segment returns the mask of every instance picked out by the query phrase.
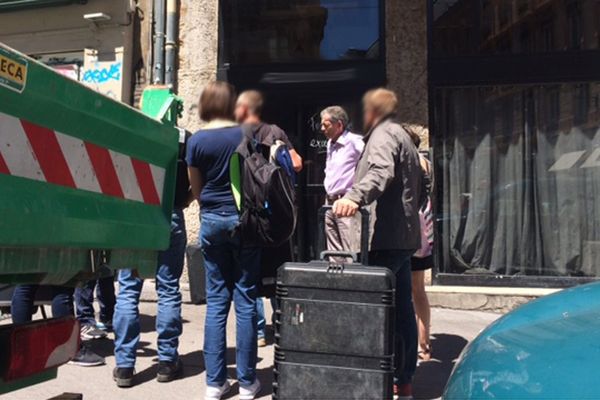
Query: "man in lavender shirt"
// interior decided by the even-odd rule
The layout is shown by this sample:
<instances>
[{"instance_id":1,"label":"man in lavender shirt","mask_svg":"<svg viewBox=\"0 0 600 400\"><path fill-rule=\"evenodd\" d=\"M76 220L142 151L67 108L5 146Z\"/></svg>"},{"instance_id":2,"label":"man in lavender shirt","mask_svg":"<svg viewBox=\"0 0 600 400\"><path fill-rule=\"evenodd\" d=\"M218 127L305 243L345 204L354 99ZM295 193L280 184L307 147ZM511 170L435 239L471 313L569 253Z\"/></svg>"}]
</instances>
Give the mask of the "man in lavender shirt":
<instances>
[{"instance_id":1,"label":"man in lavender shirt","mask_svg":"<svg viewBox=\"0 0 600 400\"><path fill-rule=\"evenodd\" d=\"M321 113L321 130L328 139L324 186L327 194L326 199L326 205L332 205L337 200L343 197L351 188L353 184L356 166L364 148L364 142L362 136L352 133L347 129L349 121L346 111L341 106L331 106L324 109ZM338 217L329 210L326 214L325 226L328 250L353 252L358 250L359 226L354 217Z\"/></svg>"}]
</instances>

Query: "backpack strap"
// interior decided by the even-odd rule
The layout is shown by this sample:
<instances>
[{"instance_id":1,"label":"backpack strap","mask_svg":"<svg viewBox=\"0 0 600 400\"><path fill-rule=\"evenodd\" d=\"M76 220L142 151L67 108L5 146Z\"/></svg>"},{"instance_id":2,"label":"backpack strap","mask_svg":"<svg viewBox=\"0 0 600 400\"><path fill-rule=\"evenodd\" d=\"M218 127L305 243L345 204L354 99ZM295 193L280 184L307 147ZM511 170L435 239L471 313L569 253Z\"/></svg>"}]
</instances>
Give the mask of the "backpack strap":
<instances>
[{"instance_id":1,"label":"backpack strap","mask_svg":"<svg viewBox=\"0 0 600 400\"><path fill-rule=\"evenodd\" d=\"M243 206L242 167L242 163L240 154L238 152L234 152L229 161L230 185L235 204L238 212L241 212Z\"/></svg>"},{"instance_id":2,"label":"backpack strap","mask_svg":"<svg viewBox=\"0 0 600 400\"><path fill-rule=\"evenodd\" d=\"M242 132L244 137L250 139L254 139L254 130L252 126L248 124L242 124L241 127Z\"/></svg>"},{"instance_id":3,"label":"backpack strap","mask_svg":"<svg viewBox=\"0 0 600 400\"><path fill-rule=\"evenodd\" d=\"M259 142L256 139L255 130L252 125L246 124L242 124L241 127L243 135L242 144L245 144L250 154L258 151L258 146Z\"/></svg>"},{"instance_id":4,"label":"backpack strap","mask_svg":"<svg viewBox=\"0 0 600 400\"><path fill-rule=\"evenodd\" d=\"M241 143L231 157L229 161L230 186L236 207L239 213L241 212L244 205L243 202L243 175L242 171L244 160L243 162L244 157L256 150L253 130L251 126L246 124L241 125L242 135Z\"/></svg>"}]
</instances>

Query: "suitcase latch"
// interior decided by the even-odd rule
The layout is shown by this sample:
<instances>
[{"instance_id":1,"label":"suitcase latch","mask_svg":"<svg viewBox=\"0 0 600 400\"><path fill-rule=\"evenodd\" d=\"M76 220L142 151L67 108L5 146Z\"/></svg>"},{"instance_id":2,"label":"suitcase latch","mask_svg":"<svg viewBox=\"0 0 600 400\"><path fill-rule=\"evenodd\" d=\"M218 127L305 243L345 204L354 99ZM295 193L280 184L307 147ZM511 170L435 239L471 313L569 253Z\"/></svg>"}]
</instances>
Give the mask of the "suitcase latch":
<instances>
[{"instance_id":1,"label":"suitcase latch","mask_svg":"<svg viewBox=\"0 0 600 400\"><path fill-rule=\"evenodd\" d=\"M331 261L328 265L327 270L328 273L338 273L340 274L344 272L344 264L339 264L332 262Z\"/></svg>"}]
</instances>

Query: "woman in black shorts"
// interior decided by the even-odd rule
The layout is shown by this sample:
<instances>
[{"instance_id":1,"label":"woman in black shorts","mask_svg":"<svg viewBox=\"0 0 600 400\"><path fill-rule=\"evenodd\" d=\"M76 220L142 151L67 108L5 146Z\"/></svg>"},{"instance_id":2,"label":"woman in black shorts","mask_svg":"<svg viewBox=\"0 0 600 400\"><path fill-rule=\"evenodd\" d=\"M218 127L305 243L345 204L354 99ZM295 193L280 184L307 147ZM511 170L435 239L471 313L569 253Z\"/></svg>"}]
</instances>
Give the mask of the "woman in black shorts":
<instances>
[{"instance_id":1,"label":"woman in black shorts","mask_svg":"<svg viewBox=\"0 0 600 400\"><path fill-rule=\"evenodd\" d=\"M427 202L419 212L421 225L421 247L414 255L411 260L412 270L412 290L413 300L417 321L419 337L419 359L426 361L431 360L430 327L430 306L425 288L425 271L433 267L433 258L432 254L433 244L433 217L431 200L428 195ZM420 160L422 169L427 180L432 184L431 164L426 157L420 154ZM418 135L411 135L417 147L420 141Z\"/></svg>"}]
</instances>

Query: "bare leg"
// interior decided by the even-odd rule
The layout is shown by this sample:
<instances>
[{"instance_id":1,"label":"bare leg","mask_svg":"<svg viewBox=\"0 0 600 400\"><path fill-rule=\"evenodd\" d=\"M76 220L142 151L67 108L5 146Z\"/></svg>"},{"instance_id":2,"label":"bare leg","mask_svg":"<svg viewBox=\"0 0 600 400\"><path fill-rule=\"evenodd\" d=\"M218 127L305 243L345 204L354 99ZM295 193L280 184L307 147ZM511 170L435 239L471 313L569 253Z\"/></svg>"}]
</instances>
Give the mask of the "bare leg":
<instances>
[{"instance_id":1,"label":"bare leg","mask_svg":"<svg viewBox=\"0 0 600 400\"><path fill-rule=\"evenodd\" d=\"M424 275L424 271L412 271L412 289L413 299L417 321L419 334L419 343L420 351L423 355L422 359L429 359L430 355L430 306L425 289Z\"/></svg>"}]
</instances>

